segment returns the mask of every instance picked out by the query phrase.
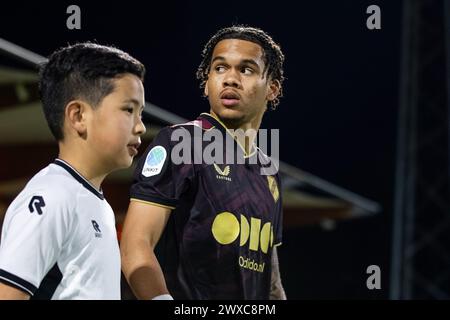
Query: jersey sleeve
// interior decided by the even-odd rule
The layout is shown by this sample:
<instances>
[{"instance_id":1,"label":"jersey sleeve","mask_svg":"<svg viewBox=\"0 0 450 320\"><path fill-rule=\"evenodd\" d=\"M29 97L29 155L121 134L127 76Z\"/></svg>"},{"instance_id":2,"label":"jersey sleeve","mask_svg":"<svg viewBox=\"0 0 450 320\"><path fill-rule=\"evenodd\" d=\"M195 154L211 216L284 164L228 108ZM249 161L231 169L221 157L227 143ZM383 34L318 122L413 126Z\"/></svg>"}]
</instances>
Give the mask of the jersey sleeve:
<instances>
[{"instance_id":1,"label":"jersey sleeve","mask_svg":"<svg viewBox=\"0 0 450 320\"><path fill-rule=\"evenodd\" d=\"M56 263L66 238L70 234L69 230L71 211L65 197L55 189L45 189L29 191L24 190L12 203L6 213L2 231L2 236L0 246L0 281L32 295L34 294L45 276Z\"/></svg>"},{"instance_id":2,"label":"jersey sleeve","mask_svg":"<svg viewBox=\"0 0 450 320\"><path fill-rule=\"evenodd\" d=\"M189 188L194 182L195 173L194 172L194 167L192 163L175 163L172 159L171 155L173 148L175 142L171 141L171 131L170 127L163 128L149 146L138 162L137 166L134 173L133 183L130 190L130 195L131 201L139 201L173 209L177 207L180 198Z\"/></svg>"}]
</instances>

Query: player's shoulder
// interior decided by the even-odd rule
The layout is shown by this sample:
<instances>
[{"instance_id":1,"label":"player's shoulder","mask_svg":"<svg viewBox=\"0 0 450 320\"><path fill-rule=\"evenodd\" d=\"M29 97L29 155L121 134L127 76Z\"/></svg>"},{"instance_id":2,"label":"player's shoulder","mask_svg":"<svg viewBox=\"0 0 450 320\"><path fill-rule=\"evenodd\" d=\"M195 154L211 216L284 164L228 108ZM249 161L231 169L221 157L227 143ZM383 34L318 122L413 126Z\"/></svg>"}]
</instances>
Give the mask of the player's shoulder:
<instances>
[{"instance_id":1,"label":"player's shoulder","mask_svg":"<svg viewBox=\"0 0 450 320\"><path fill-rule=\"evenodd\" d=\"M258 159L258 162L262 168L266 175L272 175L278 177L279 175L279 161L275 158L268 155L259 147L255 146Z\"/></svg>"},{"instance_id":2,"label":"player's shoulder","mask_svg":"<svg viewBox=\"0 0 450 320\"><path fill-rule=\"evenodd\" d=\"M214 126L207 118L203 117L201 117L197 118L197 119L186 122L185 123L175 124L169 127L169 130L172 132L176 130L181 128L185 129L189 131L192 131L196 129L200 129L203 131L207 131L215 127Z\"/></svg>"},{"instance_id":3,"label":"player's shoulder","mask_svg":"<svg viewBox=\"0 0 450 320\"><path fill-rule=\"evenodd\" d=\"M197 118L197 119L183 123L176 124L164 127L160 130L147 149L146 154L153 150L156 145L159 148L169 148L169 149L179 142L182 141L188 141L193 142L193 137L199 132L204 132L214 128L214 125L207 120L209 119Z\"/></svg>"}]
</instances>

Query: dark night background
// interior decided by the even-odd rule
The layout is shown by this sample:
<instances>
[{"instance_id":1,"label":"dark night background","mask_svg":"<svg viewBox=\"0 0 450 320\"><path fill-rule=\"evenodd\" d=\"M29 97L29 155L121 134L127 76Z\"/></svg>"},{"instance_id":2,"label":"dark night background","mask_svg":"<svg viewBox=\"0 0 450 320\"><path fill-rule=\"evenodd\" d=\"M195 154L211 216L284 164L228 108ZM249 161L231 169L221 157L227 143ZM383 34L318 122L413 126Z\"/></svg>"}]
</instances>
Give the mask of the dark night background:
<instances>
[{"instance_id":1,"label":"dark night background","mask_svg":"<svg viewBox=\"0 0 450 320\"><path fill-rule=\"evenodd\" d=\"M280 129L280 144L281 160L381 204L384 210L376 216L338 222L335 229L328 231L316 226L285 230L283 245L279 250L282 278L289 299L360 299L388 299L391 245L395 152L399 86L402 1L259 1L225 2L171 1L84 2L3 2L0 11L0 35L5 39L42 55L46 56L58 47L78 41L92 40L104 44L112 44L128 52L146 65L146 100L186 118L192 118L209 109L207 101L202 98L195 72L201 58L200 54L204 44L217 29L237 23L260 27L266 31L280 44L286 56L284 96L277 111L267 113L262 127ZM381 266L382 290L369 291L366 287L366 267L373 264ZM366 8L373 3L381 7L381 30L368 30L366 26ZM81 30L67 30L66 25L66 9L72 3L81 7Z\"/></svg>"}]
</instances>

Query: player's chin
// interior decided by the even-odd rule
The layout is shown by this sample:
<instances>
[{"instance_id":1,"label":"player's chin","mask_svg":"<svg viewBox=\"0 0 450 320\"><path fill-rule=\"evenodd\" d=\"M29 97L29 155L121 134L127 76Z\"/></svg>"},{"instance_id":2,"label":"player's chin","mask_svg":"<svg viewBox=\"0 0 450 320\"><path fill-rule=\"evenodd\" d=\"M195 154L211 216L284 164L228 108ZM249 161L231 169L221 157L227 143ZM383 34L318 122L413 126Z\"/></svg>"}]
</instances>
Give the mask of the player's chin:
<instances>
[{"instance_id":1,"label":"player's chin","mask_svg":"<svg viewBox=\"0 0 450 320\"><path fill-rule=\"evenodd\" d=\"M226 119L239 119L243 117L244 115L244 113L238 108L236 107L232 108L224 107L220 110L219 114L221 118Z\"/></svg>"}]
</instances>

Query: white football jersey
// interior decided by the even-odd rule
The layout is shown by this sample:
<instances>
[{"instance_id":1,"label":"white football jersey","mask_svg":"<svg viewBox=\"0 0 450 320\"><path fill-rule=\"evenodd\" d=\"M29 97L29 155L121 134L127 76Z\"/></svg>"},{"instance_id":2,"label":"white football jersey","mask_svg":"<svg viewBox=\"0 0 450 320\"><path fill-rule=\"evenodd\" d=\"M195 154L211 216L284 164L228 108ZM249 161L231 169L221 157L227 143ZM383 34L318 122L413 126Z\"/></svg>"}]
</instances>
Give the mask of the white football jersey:
<instances>
[{"instance_id":1,"label":"white football jersey","mask_svg":"<svg viewBox=\"0 0 450 320\"><path fill-rule=\"evenodd\" d=\"M67 163L57 158L54 163L49 165L34 176L19 195L13 201L6 212L0 244L0 281L24 291L37 299L120 299L120 255L115 225L115 217L112 209L102 194Z\"/></svg>"}]
</instances>

